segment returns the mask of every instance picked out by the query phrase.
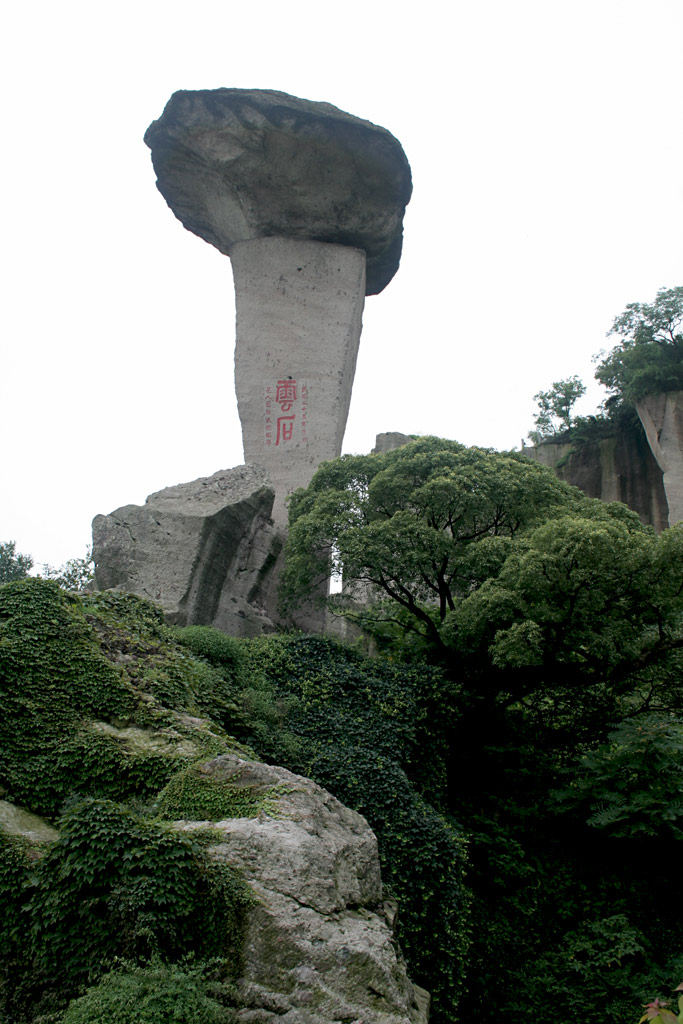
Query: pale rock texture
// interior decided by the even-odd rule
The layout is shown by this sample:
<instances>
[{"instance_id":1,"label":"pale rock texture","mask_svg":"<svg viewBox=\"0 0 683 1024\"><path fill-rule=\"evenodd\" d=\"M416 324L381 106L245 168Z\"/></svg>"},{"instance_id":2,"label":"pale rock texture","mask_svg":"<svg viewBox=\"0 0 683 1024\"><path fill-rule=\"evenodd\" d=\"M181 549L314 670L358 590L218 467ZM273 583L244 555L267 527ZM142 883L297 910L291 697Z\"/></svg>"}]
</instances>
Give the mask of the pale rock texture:
<instances>
[{"instance_id":1,"label":"pale rock texture","mask_svg":"<svg viewBox=\"0 0 683 1024\"><path fill-rule=\"evenodd\" d=\"M275 569L284 540L271 521L273 489L263 470L242 466L151 494L143 506L127 505L107 515L98 515L93 522L93 551L97 589L115 588L145 597L161 605L169 621L178 625L207 624L236 636L256 635L274 628L272 617L276 614Z\"/></svg>"},{"instance_id":2,"label":"pale rock texture","mask_svg":"<svg viewBox=\"0 0 683 1024\"><path fill-rule=\"evenodd\" d=\"M253 818L234 818L211 824L217 835L209 854L237 868L256 896L256 905L248 912L244 956L244 972L238 986L244 1005L237 1018L245 1024L401 1024L426 1024L428 1013L428 995L411 984L387 921L396 915L393 905L384 906L376 841L365 820L311 781L281 769L225 754L203 766L222 785L231 784L267 800L268 810ZM178 821L175 826L186 831L205 827L206 823Z\"/></svg>"},{"instance_id":3,"label":"pale rock texture","mask_svg":"<svg viewBox=\"0 0 683 1024\"><path fill-rule=\"evenodd\" d=\"M663 483L669 510L668 523L670 527L683 520L683 391L658 393L647 395L636 404L637 411L653 455L663 475Z\"/></svg>"},{"instance_id":4,"label":"pale rock texture","mask_svg":"<svg viewBox=\"0 0 683 1024\"><path fill-rule=\"evenodd\" d=\"M380 433L376 435L375 447L371 450L373 454L377 454L386 453L410 443L414 438L410 435L394 431Z\"/></svg>"},{"instance_id":5,"label":"pale rock texture","mask_svg":"<svg viewBox=\"0 0 683 1024\"><path fill-rule=\"evenodd\" d=\"M287 526L287 496L297 488L307 486L320 462L340 456L351 396L362 323L365 257L361 250L335 245L278 238L267 238L236 244L231 254L236 296L236 329L235 380L246 462L264 467L276 491L272 516L279 529Z\"/></svg>"},{"instance_id":6,"label":"pale rock texture","mask_svg":"<svg viewBox=\"0 0 683 1024\"><path fill-rule=\"evenodd\" d=\"M403 215L412 191L410 168L400 143L386 130L327 103L305 100L275 90L222 89L175 92L160 117L149 126L144 138L150 150L160 192L183 225L231 257L234 244L255 238L276 237L331 243L364 250L367 255L367 295L381 291L396 273L401 255Z\"/></svg>"},{"instance_id":7,"label":"pale rock texture","mask_svg":"<svg viewBox=\"0 0 683 1024\"><path fill-rule=\"evenodd\" d=\"M7 801L0 800L0 831L4 831L9 835L19 837L32 844L41 844L55 842L58 837L58 831L42 818L25 809Z\"/></svg>"}]
</instances>

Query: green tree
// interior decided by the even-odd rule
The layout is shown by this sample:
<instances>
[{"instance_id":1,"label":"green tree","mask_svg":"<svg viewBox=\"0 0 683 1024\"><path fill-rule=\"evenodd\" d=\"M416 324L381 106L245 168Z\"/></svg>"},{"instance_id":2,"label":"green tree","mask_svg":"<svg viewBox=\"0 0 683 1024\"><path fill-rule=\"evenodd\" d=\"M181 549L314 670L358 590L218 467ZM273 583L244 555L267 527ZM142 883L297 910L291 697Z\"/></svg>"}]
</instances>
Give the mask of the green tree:
<instances>
[{"instance_id":1,"label":"green tree","mask_svg":"<svg viewBox=\"0 0 683 1024\"><path fill-rule=\"evenodd\" d=\"M90 581L94 580L94 564L92 554L92 547L88 546L85 557L71 559L59 567L53 567L47 564L43 564L42 577L57 582L59 586L66 590L83 591Z\"/></svg>"},{"instance_id":2,"label":"green tree","mask_svg":"<svg viewBox=\"0 0 683 1024\"><path fill-rule=\"evenodd\" d=\"M529 433L529 437L536 445L560 435L570 435L573 422L572 410L577 400L585 394L586 388L577 376L573 376L566 379L554 382L550 390L537 393L534 398L538 405L539 411L533 416L537 428Z\"/></svg>"},{"instance_id":3,"label":"green tree","mask_svg":"<svg viewBox=\"0 0 683 1024\"><path fill-rule=\"evenodd\" d=\"M4 583L24 578L28 575L34 563L31 556L16 553L16 541L9 541L4 543L0 543L0 583Z\"/></svg>"},{"instance_id":4,"label":"green tree","mask_svg":"<svg viewBox=\"0 0 683 1024\"><path fill-rule=\"evenodd\" d=\"M595 377L611 392L606 404L608 409L615 409L623 404L632 406L647 393L683 389L683 286L669 289L660 289L653 304L631 303L614 321L608 336L617 335L621 340L598 364Z\"/></svg>"},{"instance_id":5,"label":"green tree","mask_svg":"<svg viewBox=\"0 0 683 1024\"><path fill-rule=\"evenodd\" d=\"M597 502L589 506L593 516L562 515L530 531L514 545L499 573L459 602L444 624L442 636L469 682L476 699L524 714L547 744L562 742L572 748L578 739L599 735L618 718L657 708L672 710L683 705L683 688L680 681L683 646L683 528L676 527L657 537L623 506L601 506Z\"/></svg>"},{"instance_id":6,"label":"green tree","mask_svg":"<svg viewBox=\"0 0 683 1024\"><path fill-rule=\"evenodd\" d=\"M345 595L332 602L368 623L394 623L442 649L441 625L458 601L500 570L516 537L560 511L577 511L601 504L585 498L581 492L557 480L553 472L514 453L504 454L426 436L388 453L363 456L347 456L321 465L307 489L295 492L290 503L290 527L282 589L285 604L308 598L332 574L342 575Z\"/></svg>"},{"instance_id":7,"label":"green tree","mask_svg":"<svg viewBox=\"0 0 683 1024\"><path fill-rule=\"evenodd\" d=\"M624 720L609 733L607 742L581 756L569 787L557 795L565 806L582 805L589 825L618 837L633 836L683 839L683 718L662 711Z\"/></svg>"}]
</instances>

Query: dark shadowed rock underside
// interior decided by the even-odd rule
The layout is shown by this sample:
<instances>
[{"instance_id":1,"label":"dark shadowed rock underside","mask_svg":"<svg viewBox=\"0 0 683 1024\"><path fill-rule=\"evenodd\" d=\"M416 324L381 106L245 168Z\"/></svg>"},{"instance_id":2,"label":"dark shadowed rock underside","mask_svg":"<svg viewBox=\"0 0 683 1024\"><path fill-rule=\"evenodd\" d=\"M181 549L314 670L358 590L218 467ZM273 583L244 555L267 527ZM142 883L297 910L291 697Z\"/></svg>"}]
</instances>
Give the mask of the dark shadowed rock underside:
<instances>
[{"instance_id":1,"label":"dark shadowed rock underside","mask_svg":"<svg viewBox=\"0 0 683 1024\"><path fill-rule=\"evenodd\" d=\"M412 189L409 164L399 142L386 130L326 103L309 101L271 90L218 89L174 92L161 117L150 125L144 138L151 150L158 188L182 224L229 256L236 242L272 236L319 241L363 249L367 258L367 294L376 294L386 286L397 271L402 247L402 220Z\"/></svg>"}]
</instances>

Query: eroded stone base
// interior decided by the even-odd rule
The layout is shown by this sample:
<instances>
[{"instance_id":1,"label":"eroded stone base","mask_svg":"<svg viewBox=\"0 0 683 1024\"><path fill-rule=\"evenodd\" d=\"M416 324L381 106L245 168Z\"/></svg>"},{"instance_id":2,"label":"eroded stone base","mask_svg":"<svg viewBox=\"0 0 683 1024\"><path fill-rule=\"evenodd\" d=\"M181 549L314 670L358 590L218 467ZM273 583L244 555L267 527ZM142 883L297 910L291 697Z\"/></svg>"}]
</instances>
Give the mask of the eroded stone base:
<instances>
[{"instance_id":1,"label":"eroded stone base","mask_svg":"<svg viewBox=\"0 0 683 1024\"><path fill-rule=\"evenodd\" d=\"M93 520L93 552L98 590L115 588L143 596L161 605L169 621L179 625L199 624L212 625L233 636L250 636L274 629L277 610L276 569L283 545L283 535L271 522L273 490L263 470L242 466L151 494L143 506L128 505Z\"/></svg>"}]
</instances>

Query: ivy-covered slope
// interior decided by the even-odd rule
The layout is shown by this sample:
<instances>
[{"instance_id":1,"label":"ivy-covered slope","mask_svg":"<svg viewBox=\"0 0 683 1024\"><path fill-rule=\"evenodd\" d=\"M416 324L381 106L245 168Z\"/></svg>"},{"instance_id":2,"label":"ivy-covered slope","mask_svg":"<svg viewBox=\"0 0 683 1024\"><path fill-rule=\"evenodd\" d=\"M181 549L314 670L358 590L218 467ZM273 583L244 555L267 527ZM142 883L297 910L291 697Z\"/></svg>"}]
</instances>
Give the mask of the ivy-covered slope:
<instances>
[{"instance_id":1,"label":"ivy-covered slope","mask_svg":"<svg viewBox=\"0 0 683 1024\"><path fill-rule=\"evenodd\" d=\"M200 765L220 753L248 750L310 776L366 816L378 835L385 882L401 902L401 935L412 979L434 993L434 1021L453 1019L466 941L467 904L463 884L463 845L457 829L438 812L445 768L438 730L426 726L443 696L439 674L379 666L321 638L279 637L239 642L207 628L171 629L155 607L133 596L111 593L73 596L49 581L30 578L0 587L0 976L0 1019L5 1024L92 1024L101 1019L123 1024L133 1004L142 1021L157 1024L174 1004L197 1024L232 1020L236 995L232 982L240 972L241 920L250 897L239 877L208 859L203 833L179 834L168 820L183 816L214 820L260 812L204 785ZM59 840L29 843L2 825L2 810L21 806L57 827Z\"/></svg>"}]
</instances>

